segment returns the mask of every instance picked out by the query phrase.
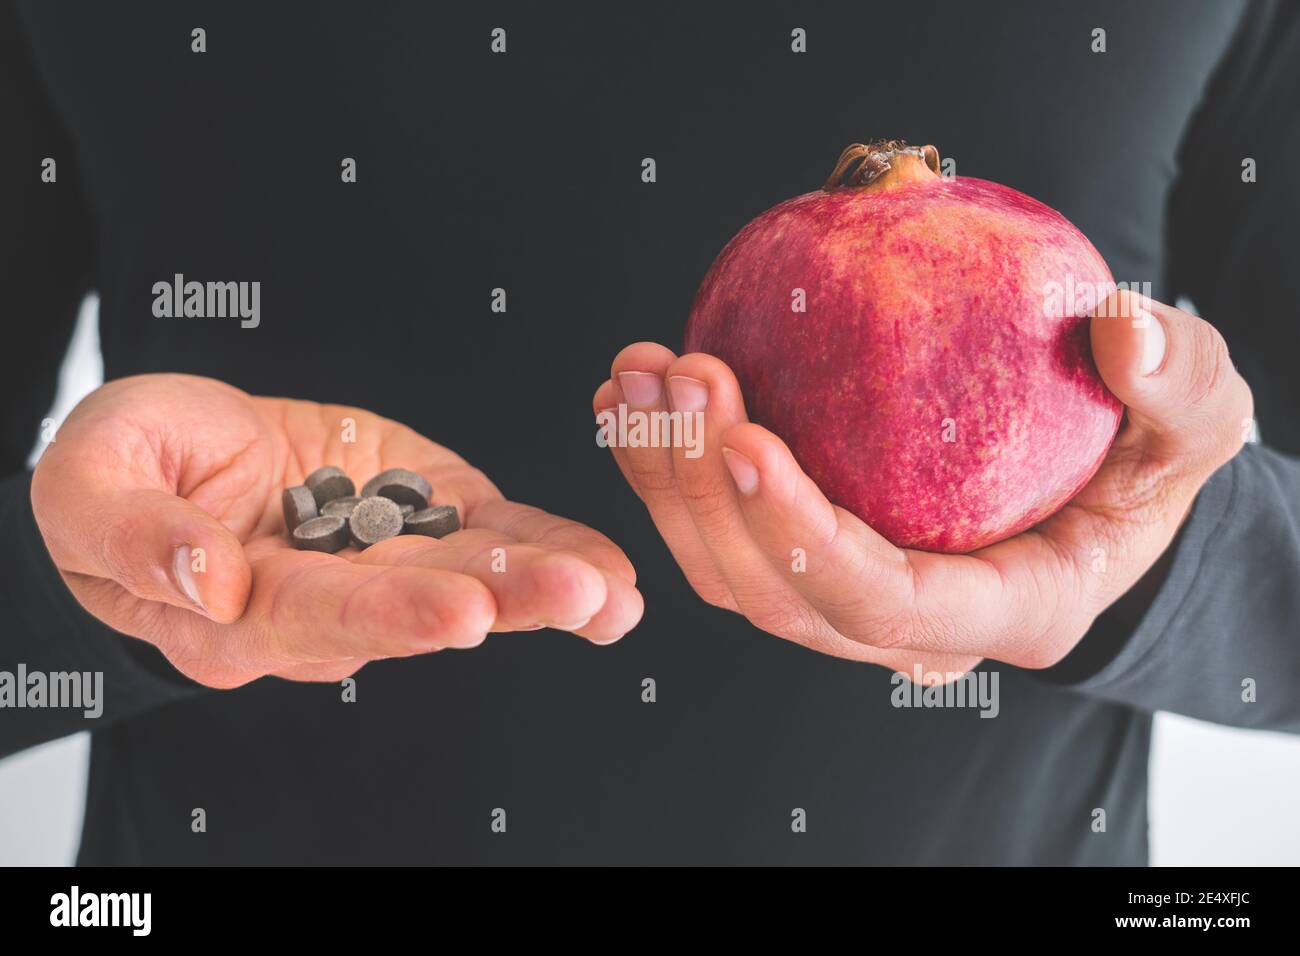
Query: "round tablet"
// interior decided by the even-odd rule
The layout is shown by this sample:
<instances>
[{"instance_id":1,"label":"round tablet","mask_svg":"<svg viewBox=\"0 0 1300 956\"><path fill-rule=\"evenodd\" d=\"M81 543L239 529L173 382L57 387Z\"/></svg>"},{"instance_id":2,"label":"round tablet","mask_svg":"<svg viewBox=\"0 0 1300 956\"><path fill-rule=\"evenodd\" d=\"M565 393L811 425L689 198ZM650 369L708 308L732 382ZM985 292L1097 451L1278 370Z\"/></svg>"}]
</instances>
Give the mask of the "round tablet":
<instances>
[{"instance_id":1,"label":"round tablet","mask_svg":"<svg viewBox=\"0 0 1300 956\"><path fill-rule=\"evenodd\" d=\"M285 489L282 493L282 504L287 530L292 532L305 521L317 517L317 505L314 497L309 489L305 486L299 485Z\"/></svg>"},{"instance_id":2,"label":"round tablet","mask_svg":"<svg viewBox=\"0 0 1300 956\"><path fill-rule=\"evenodd\" d=\"M352 512L348 521L352 543L359 548L365 548L399 534L403 526L403 518L398 504L390 499L382 496L364 497Z\"/></svg>"},{"instance_id":3,"label":"round tablet","mask_svg":"<svg viewBox=\"0 0 1300 956\"><path fill-rule=\"evenodd\" d=\"M348 518L357 505L362 499L354 494L345 497L335 498L325 503L320 509L321 515L330 515Z\"/></svg>"},{"instance_id":4,"label":"round tablet","mask_svg":"<svg viewBox=\"0 0 1300 956\"><path fill-rule=\"evenodd\" d=\"M329 515L309 519L294 529L292 537L297 549L334 553L346 547L349 542L347 522L342 517Z\"/></svg>"},{"instance_id":5,"label":"round tablet","mask_svg":"<svg viewBox=\"0 0 1300 956\"><path fill-rule=\"evenodd\" d=\"M394 468L385 470L366 482L361 491L361 497L376 496L386 497L400 504L410 504L418 510L428 507L428 499L432 492L429 482L420 475L407 469Z\"/></svg>"},{"instance_id":6,"label":"round tablet","mask_svg":"<svg viewBox=\"0 0 1300 956\"><path fill-rule=\"evenodd\" d=\"M449 505L439 505L415 512L406 518L403 527L403 534L421 534L436 538L441 538L458 530L460 525L456 508Z\"/></svg>"},{"instance_id":7,"label":"round tablet","mask_svg":"<svg viewBox=\"0 0 1300 956\"><path fill-rule=\"evenodd\" d=\"M305 480L304 484L312 493L318 508L323 507L327 502L343 497L355 495L356 491L353 481L337 466L324 466L313 471Z\"/></svg>"}]
</instances>

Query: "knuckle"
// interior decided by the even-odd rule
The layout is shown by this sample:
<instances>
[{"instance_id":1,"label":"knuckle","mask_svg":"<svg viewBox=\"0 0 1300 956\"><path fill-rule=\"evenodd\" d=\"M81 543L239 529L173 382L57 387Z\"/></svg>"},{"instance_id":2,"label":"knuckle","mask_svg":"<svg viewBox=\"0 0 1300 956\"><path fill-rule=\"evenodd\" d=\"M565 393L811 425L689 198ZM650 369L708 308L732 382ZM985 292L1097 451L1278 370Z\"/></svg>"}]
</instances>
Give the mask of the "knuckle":
<instances>
[{"instance_id":1,"label":"knuckle","mask_svg":"<svg viewBox=\"0 0 1300 956\"><path fill-rule=\"evenodd\" d=\"M729 486L720 477L694 471L688 466L684 473L680 471L676 473L677 482L683 498L692 502L709 501L725 497L725 493L729 490Z\"/></svg>"},{"instance_id":2,"label":"knuckle","mask_svg":"<svg viewBox=\"0 0 1300 956\"><path fill-rule=\"evenodd\" d=\"M39 459L32 473L30 492L33 510L38 519L51 510L53 505L55 481L53 473L58 467L53 460L53 451L46 451Z\"/></svg>"},{"instance_id":3,"label":"knuckle","mask_svg":"<svg viewBox=\"0 0 1300 956\"><path fill-rule=\"evenodd\" d=\"M140 569L132 559L133 542L139 537L135 522L129 515L112 516L103 528L100 540L100 554L102 562L112 579L132 594L140 594L150 582L149 575Z\"/></svg>"},{"instance_id":4,"label":"knuckle","mask_svg":"<svg viewBox=\"0 0 1300 956\"><path fill-rule=\"evenodd\" d=\"M706 520L729 514L734 506L721 482L710 480L701 481L682 481L678 483L679 494L693 514L698 518Z\"/></svg>"},{"instance_id":5,"label":"knuckle","mask_svg":"<svg viewBox=\"0 0 1300 956\"><path fill-rule=\"evenodd\" d=\"M1247 442L1254 429L1254 409L1253 394L1248 384L1234 372L1232 377L1236 380L1229 387L1230 393L1225 403L1225 410L1222 416L1219 431L1221 438L1219 445L1219 454L1215 462L1216 466L1233 457Z\"/></svg>"},{"instance_id":6,"label":"knuckle","mask_svg":"<svg viewBox=\"0 0 1300 956\"><path fill-rule=\"evenodd\" d=\"M702 579L698 576L690 576L688 580L696 594L709 605L733 612L738 611L738 605L729 588L720 582L712 579Z\"/></svg>"},{"instance_id":7,"label":"knuckle","mask_svg":"<svg viewBox=\"0 0 1300 956\"><path fill-rule=\"evenodd\" d=\"M1170 468L1164 461L1156 457L1144 445L1129 445L1124 447L1114 446L1112 452L1111 467L1102 472L1100 480L1105 482L1103 499L1107 516L1121 517L1143 509L1163 496L1169 480Z\"/></svg>"},{"instance_id":8,"label":"knuckle","mask_svg":"<svg viewBox=\"0 0 1300 956\"><path fill-rule=\"evenodd\" d=\"M1223 336L1215 327L1207 323L1201 323L1201 334L1195 336L1191 372L1188 382L1187 402L1191 405L1200 407L1220 392L1231 375L1235 374Z\"/></svg>"},{"instance_id":9,"label":"knuckle","mask_svg":"<svg viewBox=\"0 0 1300 956\"><path fill-rule=\"evenodd\" d=\"M226 690L237 688L261 676L262 672L214 660L181 646L172 646L163 651L165 657L179 672L193 681L211 689Z\"/></svg>"},{"instance_id":10,"label":"knuckle","mask_svg":"<svg viewBox=\"0 0 1300 956\"><path fill-rule=\"evenodd\" d=\"M168 625L167 608L154 605L158 612L146 630L145 640L155 646L169 663L185 676L208 688L222 690L234 689L268 674L271 670L263 664L271 659L258 653L250 645L250 629L224 627L214 635L199 627L176 627L174 620Z\"/></svg>"},{"instance_id":11,"label":"knuckle","mask_svg":"<svg viewBox=\"0 0 1300 956\"><path fill-rule=\"evenodd\" d=\"M1186 396L1189 407L1202 410L1200 437L1194 443L1196 451L1193 457L1212 470L1235 455L1246 442L1253 420L1253 397L1249 386L1237 371L1231 359L1225 339L1217 329L1207 323L1202 323L1196 341Z\"/></svg>"},{"instance_id":12,"label":"knuckle","mask_svg":"<svg viewBox=\"0 0 1300 956\"><path fill-rule=\"evenodd\" d=\"M323 666L305 679L311 683L336 683L347 678L351 677L364 667L366 662L361 660L351 660Z\"/></svg>"},{"instance_id":13,"label":"knuckle","mask_svg":"<svg viewBox=\"0 0 1300 956\"><path fill-rule=\"evenodd\" d=\"M309 573L305 568L292 572L279 582L279 586L270 588L265 610L260 618L261 627L251 627L247 629L249 639L256 641L259 646L267 646L267 633L283 633L293 625L297 615L290 605L299 574Z\"/></svg>"},{"instance_id":14,"label":"knuckle","mask_svg":"<svg viewBox=\"0 0 1300 956\"><path fill-rule=\"evenodd\" d=\"M900 612L872 626L862 627L862 633L856 638L884 651L936 646L934 640L922 634L930 627L921 616L912 612Z\"/></svg>"},{"instance_id":15,"label":"knuckle","mask_svg":"<svg viewBox=\"0 0 1300 956\"><path fill-rule=\"evenodd\" d=\"M1161 522L1168 509L1177 506L1186 489L1190 467L1184 457L1172 458L1154 454L1145 446L1131 445L1121 449L1117 445L1114 451L1113 467L1105 470L1099 479L1104 495L1088 508L1099 520L1092 526L1097 539L1093 544L1103 548L1109 562L1120 558L1130 550L1134 529ZM1199 444L1190 454L1194 458L1203 454Z\"/></svg>"},{"instance_id":16,"label":"knuckle","mask_svg":"<svg viewBox=\"0 0 1300 956\"><path fill-rule=\"evenodd\" d=\"M351 677L357 673L366 665L367 661L363 660L353 660L355 661L344 662L333 674L326 677L324 682L336 682L346 678Z\"/></svg>"},{"instance_id":17,"label":"knuckle","mask_svg":"<svg viewBox=\"0 0 1300 956\"><path fill-rule=\"evenodd\" d=\"M671 467L665 467L666 463L653 463L642 460L640 456L629 455L628 466L636 484L638 492L643 496L662 496L677 493L677 482Z\"/></svg>"},{"instance_id":18,"label":"knuckle","mask_svg":"<svg viewBox=\"0 0 1300 956\"><path fill-rule=\"evenodd\" d=\"M1043 640L1031 640L1016 656L1016 660L1009 662L1021 667L1034 670L1046 669L1054 665L1064 658L1065 652L1054 646L1051 642Z\"/></svg>"},{"instance_id":19,"label":"knuckle","mask_svg":"<svg viewBox=\"0 0 1300 956\"><path fill-rule=\"evenodd\" d=\"M741 613L754 625L764 631L781 637L794 638L816 632L818 628L819 617L813 610L799 601L768 596L758 596L751 598L743 598L739 601Z\"/></svg>"},{"instance_id":20,"label":"knuckle","mask_svg":"<svg viewBox=\"0 0 1300 956\"><path fill-rule=\"evenodd\" d=\"M972 656L953 658L942 655L924 655L905 654L892 657L886 664L896 672L905 675L911 683L918 670L922 677L922 686L944 686L960 679L979 664L984 658Z\"/></svg>"},{"instance_id":21,"label":"knuckle","mask_svg":"<svg viewBox=\"0 0 1300 956\"><path fill-rule=\"evenodd\" d=\"M1054 623L1040 629L1020 644L1014 659L1007 662L1026 669L1037 670L1049 668L1056 665L1067 656L1083 636L1086 628L1080 629L1072 623Z\"/></svg>"}]
</instances>

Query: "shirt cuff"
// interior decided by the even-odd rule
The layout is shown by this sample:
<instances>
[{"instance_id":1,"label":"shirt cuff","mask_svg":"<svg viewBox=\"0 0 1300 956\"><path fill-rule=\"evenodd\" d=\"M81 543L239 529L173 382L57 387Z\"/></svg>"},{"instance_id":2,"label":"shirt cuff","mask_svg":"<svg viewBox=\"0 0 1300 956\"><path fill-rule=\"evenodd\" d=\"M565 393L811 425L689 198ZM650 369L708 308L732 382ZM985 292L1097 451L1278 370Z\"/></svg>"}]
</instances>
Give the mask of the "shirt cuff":
<instances>
[{"instance_id":1,"label":"shirt cuff","mask_svg":"<svg viewBox=\"0 0 1300 956\"><path fill-rule=\"evenodd\" d=\"M1243 457L1239 454L1218 469L1200 489L1187 519L1174 544L1174 556L1166 577L1135 631L1110 661L1085 679L1064 685L1082 691L1107 696L1107 691L1137 670L1166 640L1169 634L1177 628L1185 614L1193 614L1191 596L1206 585L1202 581L1205 559L1229 525L1238 502Z\"/></svg>"}]
</instances>

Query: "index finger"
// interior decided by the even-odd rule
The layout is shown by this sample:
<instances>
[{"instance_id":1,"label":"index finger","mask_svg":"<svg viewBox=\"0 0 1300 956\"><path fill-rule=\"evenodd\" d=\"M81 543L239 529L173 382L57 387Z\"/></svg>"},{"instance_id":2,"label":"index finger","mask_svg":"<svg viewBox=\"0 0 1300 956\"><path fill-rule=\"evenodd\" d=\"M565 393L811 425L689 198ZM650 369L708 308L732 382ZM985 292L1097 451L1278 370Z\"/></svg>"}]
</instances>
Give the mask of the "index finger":
<instances>
[{"instance_id":1,"label":"index finger","mask_svg":"<svg viewBox=\"0 0 1300 956\"><path fill-rule=\"evenodd\" d=\"M496 617L496 601L485 585L469 575L431 568L372 566L332 556L286 551L254 564L254 594L243 617L234 625L194 627L207 652L228 658L267 662L317 663L348 658L374 659L413 655L443 648L476 646L484 640Z\"/></svg>"}]
</instances>

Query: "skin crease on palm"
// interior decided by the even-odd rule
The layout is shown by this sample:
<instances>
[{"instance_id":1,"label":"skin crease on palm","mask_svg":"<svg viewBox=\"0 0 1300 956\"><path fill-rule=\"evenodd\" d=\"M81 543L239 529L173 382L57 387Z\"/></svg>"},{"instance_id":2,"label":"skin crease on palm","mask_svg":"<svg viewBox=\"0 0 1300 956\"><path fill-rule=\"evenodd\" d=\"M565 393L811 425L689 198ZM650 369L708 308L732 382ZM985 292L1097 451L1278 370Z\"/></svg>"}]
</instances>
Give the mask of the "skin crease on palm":
<instances>
[{"instance_id":1,"label":"skin crease on palm","mask_svg":"<svg viewBox=\"0 0 1300 956\"><path fill-rule=\"evenodd\" d=\"M731 369L713 356L697 353L679 357L661 345L640 342L621 351L592 401L597 416L626 402L628 410L704 412L703 454L688 458L682 448L612 448L618 466L644 503L691 585L706 602L742 614L757 627L820 652L913 674L919 666L928 684L952 679L986 657L1031 669L1058 663L1084 637L1096 616L1140 582L1170 546L1204 481L1239 450L1254 424L1251 392L1233 367L1220 334L1206 322L1181 310L1120 290L1099 307L1090 324L1093 355L1105 383L1126 406L1125 421L1098 473L1063 509L1033 529L969 554L951 555L896 548L849 512L830 503L800 468L782 439L746 418L743 398ZM790 558L800 548L807 567L796 571Z\"/></svg>"},{"instance_id":2,"label":"skin crease on palm","mask_svg":"<svg viewBox=\"0 0 1300 956\"><path fill-rule=\"evenodd\" d=\"M600 644L613 642L636 625L644 609L630 562L608 538L579 524L504 499L488 478L456 455L397 423L358 409L249 395L215 380L183 375L148 375L113 381L88 396L66 420L38 463L32 482L33 511L52 558L77 599L89 612L120 632L152 642L185 675L213 687L233 687L267 674L298 680L338 681L371 660L478 645L490 631L524 631L552 625ZM387 467L411 467L431 482L434 502L456 505L464 528L446 537L400 536L362 550L328 554L295 550L285 530L280 493L323 464L337 464L359 484ZM190 575L204 607L195 607L180 580L179 556L192 557L201 548L201 570ZM354 441L344 442L345 418L354 420Z\"/></svg>"}]
</instances>

